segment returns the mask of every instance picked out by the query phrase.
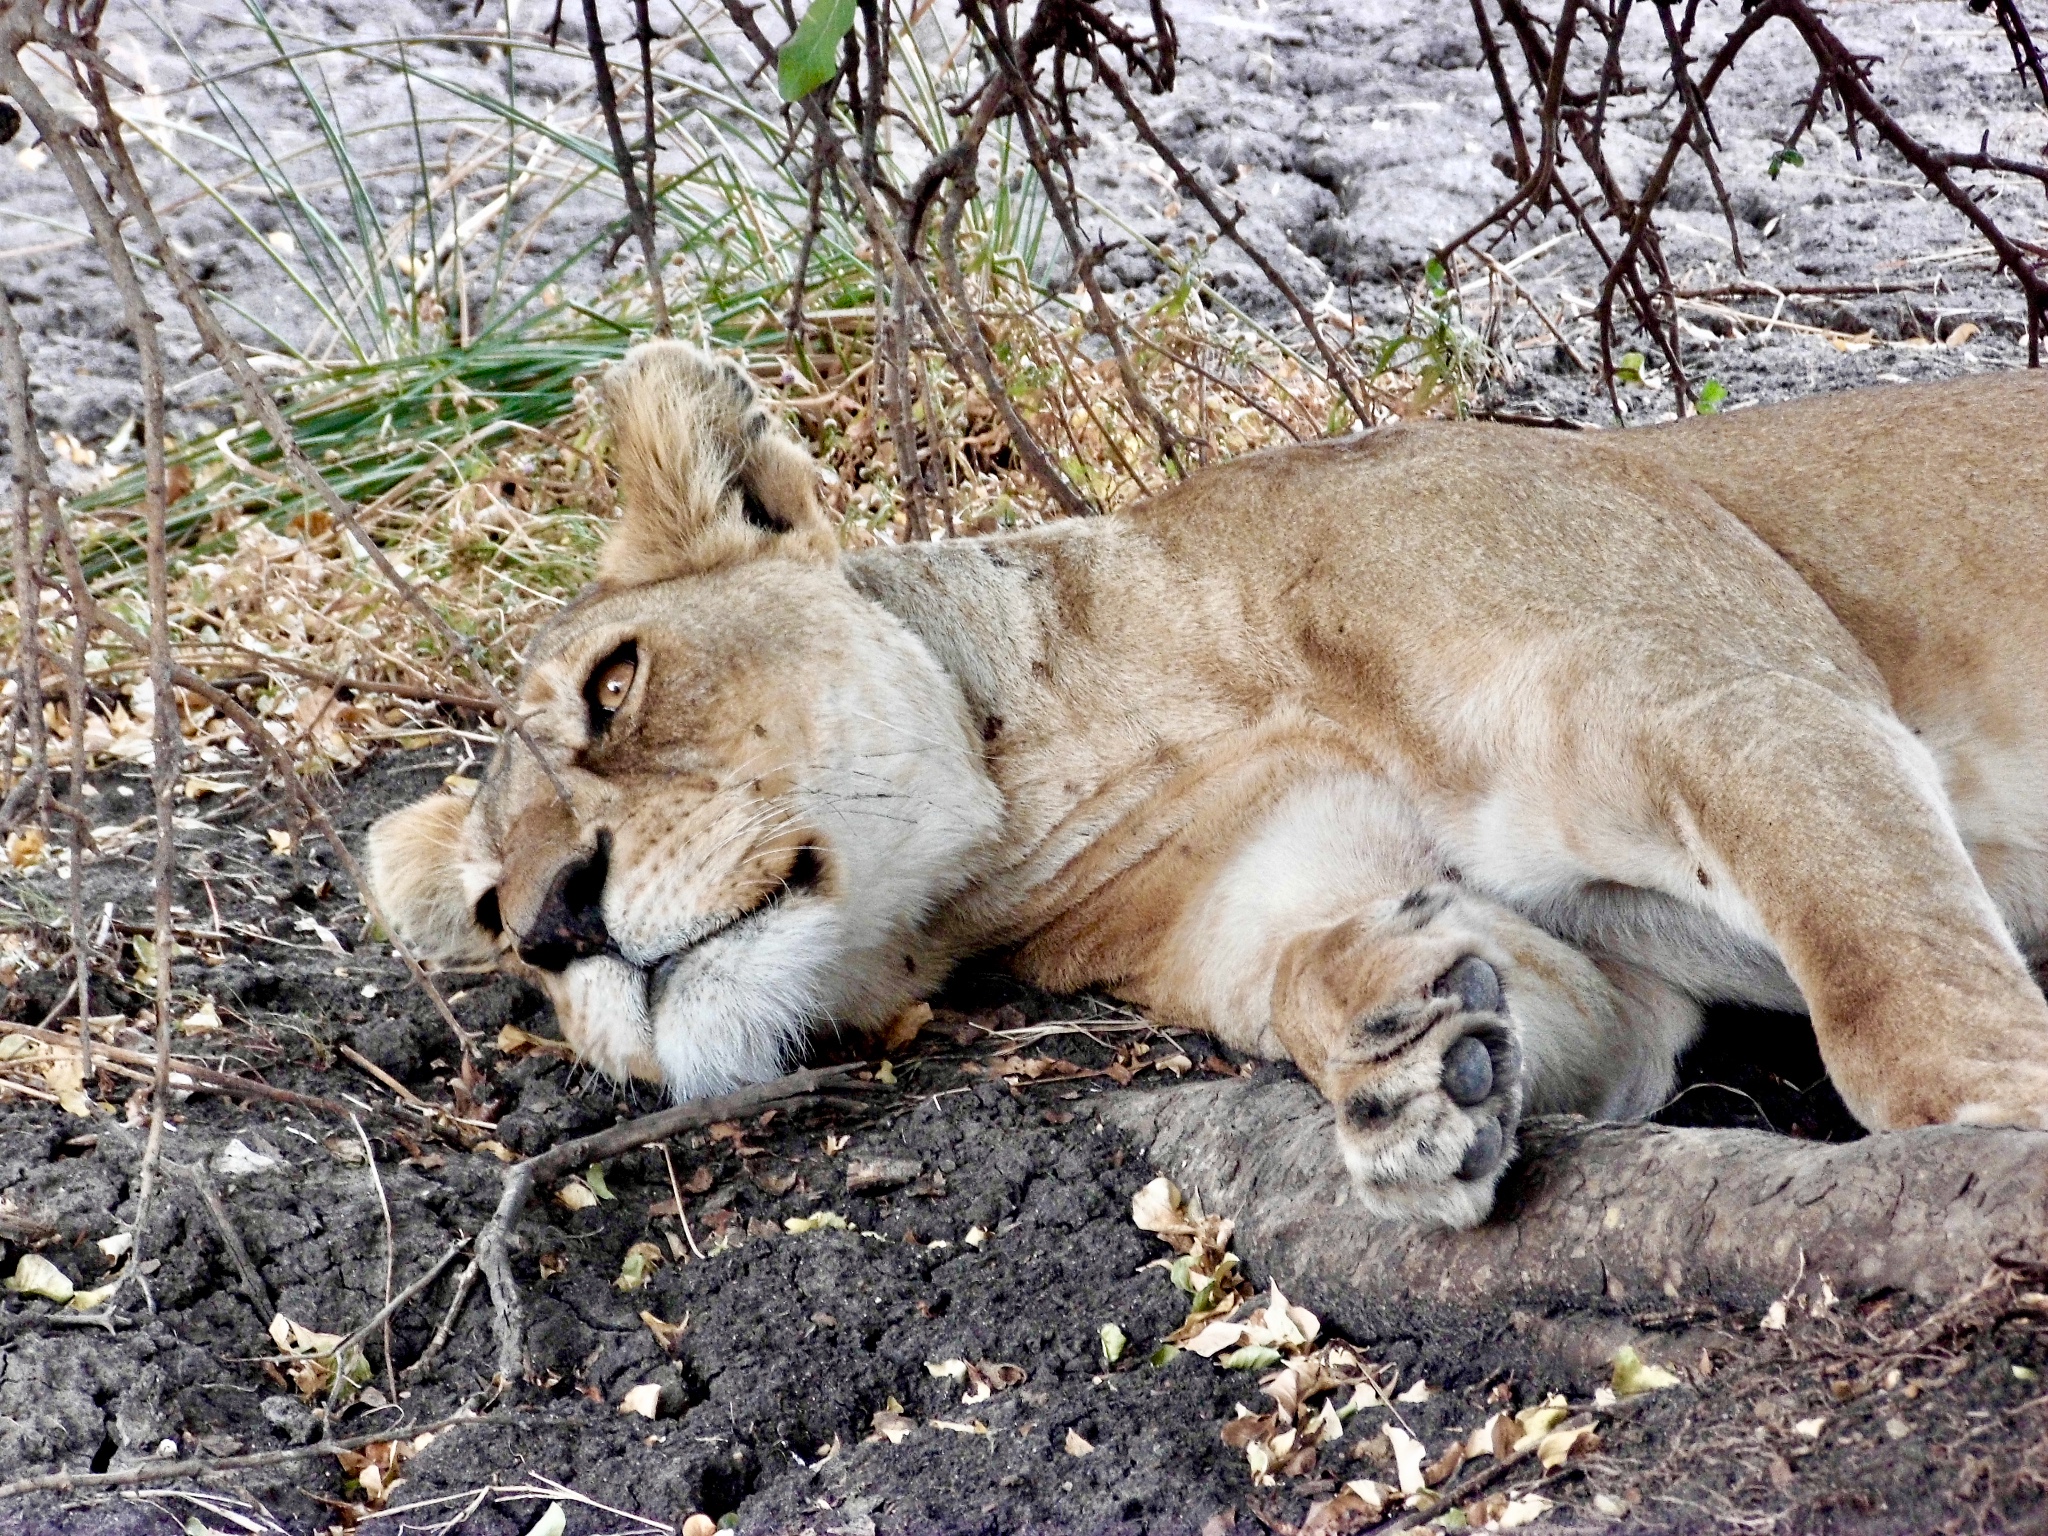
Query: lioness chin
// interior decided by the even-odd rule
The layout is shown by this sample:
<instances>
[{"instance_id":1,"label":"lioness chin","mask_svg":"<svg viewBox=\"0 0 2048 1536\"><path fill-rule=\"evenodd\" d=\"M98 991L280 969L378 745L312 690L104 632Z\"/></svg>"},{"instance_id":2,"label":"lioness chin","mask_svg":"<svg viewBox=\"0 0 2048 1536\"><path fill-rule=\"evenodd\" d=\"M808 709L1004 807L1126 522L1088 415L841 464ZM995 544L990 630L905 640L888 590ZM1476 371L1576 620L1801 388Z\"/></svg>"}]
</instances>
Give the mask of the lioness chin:
<instances>
[{"instance_id":1,"label":"lioness chin","mask_svg":"<svg viewBox=\"0 0 2048 1536\"><path fill-rule=\"evenodd\" d=\"M372 885L395 932L442 964L506 963L547 989L567 1039L591 1064L697 1095L778 1074L817 1027L873 1028L938 987L958 956L1003 947L1026 978L1056 990L1096 985L1243 1050L1293 1059L1337 1107L1340 1147L1370 1210L1459 1226L1485 1217L1525 1110L1633 1117L1657 1109L1708 1000L1808 1009L1835 1086L1867 1126L2048 1122L2048 1010L2020 952L2048 934L2048 378L2016 374L1840 395L1651 429L1579 435L1431 423L1245 456L1118 515L1013 535L843 555L815 496L815 468L734 366L672 343L636 348L609 380L623 509L594 586L535 638L517 700L529 748L508 735L471 803L441 794L385 818L370 833Z\"/></svg>"}]
</instances>

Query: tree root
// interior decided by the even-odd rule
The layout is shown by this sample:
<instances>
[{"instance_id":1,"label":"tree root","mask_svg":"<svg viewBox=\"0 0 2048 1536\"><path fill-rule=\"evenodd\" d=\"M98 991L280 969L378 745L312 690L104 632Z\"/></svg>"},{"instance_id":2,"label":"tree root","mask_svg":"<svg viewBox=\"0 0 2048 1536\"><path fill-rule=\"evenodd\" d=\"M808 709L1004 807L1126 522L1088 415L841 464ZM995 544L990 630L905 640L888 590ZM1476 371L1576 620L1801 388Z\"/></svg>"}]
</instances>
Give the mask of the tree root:
<instances>
[{"instance_id":1,"label":"tree root","mask_svg":"<svg viewBox=\"0 0 2048 1536\"><path fill-rule=\"evenodd\" d=\"M1333 1108L1307 1083L1289 1080L1195 1085L1103 1101L1103 1118L1132 1134L1153 1164L1236 1221L1236 1248L1356 1338L1411 1332L1428 1312L1684 1314L1693 1306L1760 1311L1779 1298L1825 1305L1825 1286L1845 1296L1893 1290L1941 1303L1971 1292L1992 1269L2048 1260L2048 1136L2021 1130L1939 1127L1882 1134L1849 1144L1818 1144L1759 1132L1597 1124L1563 1116L1523 1122L1520 1158L1503 1183L1493 1219L1470 1232L1425 1231L1378 1221L1359 1211L1337 1150Z\"/></svg>"}]
</instances>

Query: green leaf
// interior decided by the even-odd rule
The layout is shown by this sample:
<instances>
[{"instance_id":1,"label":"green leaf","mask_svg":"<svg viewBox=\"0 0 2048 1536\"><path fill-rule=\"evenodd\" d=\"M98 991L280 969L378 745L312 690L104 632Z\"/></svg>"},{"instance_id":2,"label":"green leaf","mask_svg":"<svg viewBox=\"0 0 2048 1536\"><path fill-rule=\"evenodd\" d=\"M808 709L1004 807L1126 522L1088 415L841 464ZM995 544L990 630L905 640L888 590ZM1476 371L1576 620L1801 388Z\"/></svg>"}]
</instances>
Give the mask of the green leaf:
<instances>
[{"instance_id":1,"label":"green leaf","mask_svg":"<svg viewBox=\"0 0 2048 1536\"><path fill-rule=\"evenodd\" d=\"M1101 1326L1099 1334L1102 1352L1105 1363L1112 1366L1121 1358L1128 1341L1122 1330L1115 1323L1106 1323Z\"/></svg>"},{"instance_id":2,"label":"green leaf","mask_svg":"<svg viewBox=\"0 0 2048 1536\"><path fill-rule=\"evenodd\" d=\"M856 14L856 0L813 0L778 56L778 90L784 101L796 101L832 80L839 71L838 54L840 42L852 28Z\"/></svg>"},{"instance_id":3,"label":"green leaf","mask_svg":"<svg viewBox=\"0 0 2048 1536\"><path fill-rule=\"evenodd\" d=\"M1259 1369L1279 1363L1282 1357L1277 1349L1261 1346L1245 1346L1217 1358L1217 1364L1226 1369L1241 1370Z\"/></svg>"},{"instance_id":4,"label":"green leaf","mask_svg":"<svg viewBox=\"0 0 2048 1536\"><path fill-rule=\"evenodd\" d=\"M1767 165L1767 175L1773 180L1777 179L1782 169L1788 166L1795 168L1804 168L1805 162L1803 154L1795 149L1787 147L1778 150L1773 153Z\"/></svg>"},{"instance_id":5,"label":"green leaf","mask_svg":"<svg viewBox=\"0 0 2048 1536\"><path fill-rule=\"evenodd\" d=\"M1699 414L1716 414L1728 398L1728 390L1720 381L1709 379L1702 387L1697 406Z\"/></svg>"},{"instance_id":6,"label":"green leaf","mask_svg":"<svg viewBox=\"0 0 2048 1536\"><path fill-rule=\"evenodd\" d=\"M610 1189L606 1181L601 1164L594 1163L586 1170L585 1181L591 1190L600 1200L611 1201L617 1199Z\"/></svg>"},{"instance_id":7,"label":"green leaf","mask_svg":"<svg viewBox=\"0 0 2048 1536\"><path fill-rule=\"evenodd\" d=\"M1184 1292L1192 1294L1195 1288L1190 1278L1190 1271L1194 1262L1192 1254L1178 1256L1173 1262L1170 1269L1170 1277L1174 1285Z\"/></svg>"},{"instance_id":8,"label":"green leaf","mask_svg":"<svg viewBox=\"0 0 2048 1536\"><path fill-rule=\"evenodd\" d=\"M1146 1359L1147 1364L1154 1367L1164 1367L1183 1352L1179 1347L1171 1344L1160 1344ZM2016 1377L2024 1367L2014 1366L2014 1373Z\"/></svg>"},{"instance_id":9,"label":"green leaf","mask_svg":"<svg viewBox=\"0 0 2048 1536\"><path fill-rule=\"evenodd\" d=\"M1645 370L1647 359L1643 353L1634 351L1624 354L1615 366L1615 378L1618 383L1626 385L1643 385L1645 381Z\"/></svg>"}]
</instances>

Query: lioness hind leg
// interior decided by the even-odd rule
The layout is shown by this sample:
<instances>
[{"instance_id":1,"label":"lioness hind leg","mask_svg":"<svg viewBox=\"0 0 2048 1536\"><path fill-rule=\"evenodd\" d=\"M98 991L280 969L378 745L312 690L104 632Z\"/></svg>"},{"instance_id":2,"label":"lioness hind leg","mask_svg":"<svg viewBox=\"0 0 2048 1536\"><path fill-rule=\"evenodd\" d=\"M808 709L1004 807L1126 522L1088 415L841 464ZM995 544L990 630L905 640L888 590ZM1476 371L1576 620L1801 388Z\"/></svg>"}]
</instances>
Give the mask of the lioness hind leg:
<instances>
[{"instance_id":1,"label":"lioness hind leg","mask_svg":"<svg viewBox=\"0 0 2048 1536\"><path fill-rule=\"evenodd\" d=\"M1824 1061L1846 1104L1872 1130L1942 1123L1999 1123L2048 1128L2048 1005L1970 860L1930 755L1890 711L1797 679L1773 675L1724 691L1703 707L1674 713L1655 748L1697 879L1675 885L1738 929L1771 940L1807 1001Z\"/></svg>"},{"instance_id":2,"label":"lioness hind leg","mask_svg":"<svg viewBox=\"0 0 2048 1536\"><path fill-rule=\"evenodd\" d=\"M1414 891L1383 915L1352 918L1297 936L1282 949L1273 982L1272 1029L1279 1042L1337 1108L1339 1144L1362 1200L1376 1215L1468 1227L1488 1214L1499 1178L1514 1156L1516 1129L1525 1110L1574 1111L1614 1119L1654 1110L1668 1090L1674 1058L1697 1026L1697 1010L1675 994L1638 997L1616 987L1590 959L1494 904L1443 884Z\"/></svg>"}]
</instances>

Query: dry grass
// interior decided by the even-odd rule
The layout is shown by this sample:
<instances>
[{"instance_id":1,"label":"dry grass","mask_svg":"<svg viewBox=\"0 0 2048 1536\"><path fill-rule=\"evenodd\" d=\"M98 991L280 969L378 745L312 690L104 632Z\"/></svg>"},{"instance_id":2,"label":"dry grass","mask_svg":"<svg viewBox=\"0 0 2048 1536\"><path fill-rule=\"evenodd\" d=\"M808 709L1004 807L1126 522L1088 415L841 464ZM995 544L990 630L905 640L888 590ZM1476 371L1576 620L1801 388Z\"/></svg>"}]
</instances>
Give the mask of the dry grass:
<instances>
[{"instance_id":1,"label":"dry grass","mask_svg":"<svg viewBox=\"0 0 2048 1536\"><path fill-rule=\"evenodd\" d=\"M218 114L239 127L228 172L201 170L171 96L141 100L130 120L201 195L218 201L307 303L316 343L272 353L294 429L391 556L507 683L528 636L586 581L612 509L605 422L590 384L646 327L641 292L630 283L565 294L573 255L517 289L505 277L544 227L580 199L616 194L586 93L537 107L521 98L511 63L531 37L504 49L508 84L495 99L435 75L412 49L288 38L253 8L270 63L303 83L329 173L269 154L226 81L201 81ZM741 352L818 456L848 548L902 539L909 521L877 356L878 275L858 221L825 217L806 269L791 260L809 200L786 152L788 125L767 112L719 50L734 40L699 29L687 58L674 40L656 55L664 138L695 158L661 186L666 296L680 335ZM478 686L424 616L398 601L358 548L283 471L275 444L250 425L173 446L171 630L178 659L227 686L310 766L348 766L380 743L489 730ZM1009 401L1075 488L1106 511L1163 488L1178 471L1130 400L1081 302L1036 281L1044 211L1011 175L993 174L961 223L961 263ZM1154 250L1167 275L1152 290L1118 295L1119 323L1142 385L1196 464L1355 425L1317 358L1224 303L1189 258ZM937 537L986 534L1059 516L1056 502L1026 469L992 400L931 345L912 352ZM415 97L453 97L469 118L431 154L416 105L416 187L403 214L380 217L358 157L392 127L340 123L303 73L321 50L398 71ZM140 628L139 477L123 434L99 450L57 439L72 524L98 595ZM1359 371L1418 410L1451 408L1486 359L1440 280L1419 292L1415 323L1394 338L1353 337ZM85 739L94 757L148 761L152 707L141 658L100 634L87 657L94 704ZM960 81L926 28L900 30L902 109L931 118ZM183 733L200 748L191 792L205 794L207 769L248 754L226 719L185 700ZM45 713L58 753L72 736L60 679L50 676ZM53 601L41 618L46 655L65 655L68 617ZM293 236L259 235L250 204L266 197ZM785 323L800 280L807 324L799 341ZM996 134L992 170L1008 171L1009 141ZM318 193L347 192L345 220Z\"/></svg>"}]
</instances>

